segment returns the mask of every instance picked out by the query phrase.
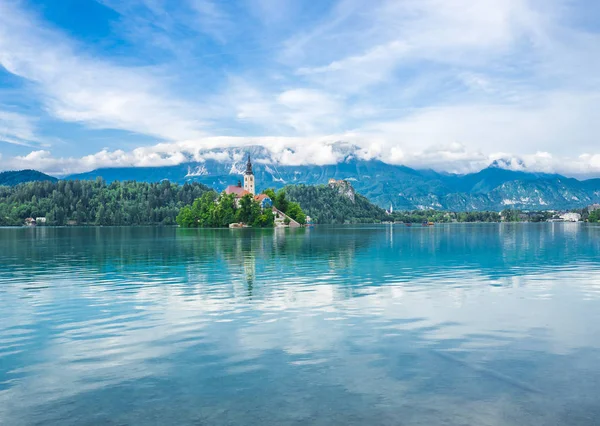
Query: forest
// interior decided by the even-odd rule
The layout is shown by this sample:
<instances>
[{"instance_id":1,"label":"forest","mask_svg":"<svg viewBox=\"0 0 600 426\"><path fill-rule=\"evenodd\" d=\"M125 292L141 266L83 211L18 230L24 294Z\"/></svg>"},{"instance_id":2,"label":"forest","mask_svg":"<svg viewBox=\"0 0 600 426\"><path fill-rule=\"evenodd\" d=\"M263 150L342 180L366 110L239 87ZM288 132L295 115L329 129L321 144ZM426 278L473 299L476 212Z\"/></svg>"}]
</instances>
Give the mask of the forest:
<instances>
[{"instance_id":1,"label":"forest","mask_svg":"<svg viewBox=\"0 0 600 426\"><path fill-rule=\"evenodd\" d=\"M196 183L178 185L165 181L158 183L128 182L114 182L107 184L101 177L93 181L63 180L55 182L44 181L24 183L12 187L0 185L0 226L22 226L26 218L46 217L46 225L91 225L114 226L141 225L174 225L181 208L192 203L206 193L212 190L204 185Z\"/></svg>"},{"instance_id":2,"label":"forest","mask_svg":"<svg viewBox=\"0 0 600 426\"><path fill-rule=\"evenodd\" d=\"M283 189L287 195L290 201L297 202L302 208L307 215L311 217L314 223L323 224L366 223L377 223L382 221L389 220L385 210L373 204L366 198L359 194L352 192L351 196L342 193L337 188L327 185L308 186L300 184L287 186Z\"/></svg>"},{"instance_id":3,"label":"forest","mask_svg":"<svg viewBox=\"0 0 600 426\"><path fill-rule=\"evenodd\" d=\"M177 223L183 227L198 227L213 228L226 227L233 223L242 223L249 226L258 227L274 227L274 215L270 206L263 209L259 203L250 195L244 195L238 203L234 194L221 194L211 191L204 194L191 205L182 208L176 219ZM299 204L288 200L284 189L276 192L271 188L264 191L276 208L301 224L306 224L306 217Z\"/></svg>"},{"instance_id":4,"label":"forest","mask_svg":"<svg viewBox=\"0 0 600 426\"><path fill-rule=\"evenodd\" d=\"M46 218L46 225L126 226L131 225L172 225L214 227L226 226L230 223L241 222L260 227L273 226L272 217L260 211L260 206L251 198L242 201L239 209L234 200L226 198L218 205L214 202L219 196L214 190L198 183L175 184L165 181L158 183L149 183L128 181L107 183L100 177L95 180L78 180L40 181L24 183L13 186L0 185L0 226L22 226L26 218ZM528 221L537 223L554 217L554 212L526 212L508 209L502 212L448 212L432 210L398 211L390 215L361 195L353 192L350 196L337 188L326 185L313 186L299 185L290 185L278 191L268 189L264 191L273 201L273 205L301 224L306 223L306 215L311 216L313 224L375 223L393 221L411 223L430 221L438 223L451 222L498 222L502 219L508 222ZM576 211L582 214L582 219L594 223L600 222L600 210L590 211L584 209Z\"/></svg>"}]
</instances>

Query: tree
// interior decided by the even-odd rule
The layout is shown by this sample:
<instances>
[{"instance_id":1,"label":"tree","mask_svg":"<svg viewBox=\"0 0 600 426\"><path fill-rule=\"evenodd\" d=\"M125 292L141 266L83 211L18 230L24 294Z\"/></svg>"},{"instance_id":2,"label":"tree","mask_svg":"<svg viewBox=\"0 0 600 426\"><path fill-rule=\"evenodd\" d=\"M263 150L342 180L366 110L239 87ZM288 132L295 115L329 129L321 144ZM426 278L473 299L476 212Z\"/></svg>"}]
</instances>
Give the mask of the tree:
<instances>
[{"instance_id":1,"label":"tree","mask_svg":"<svg viewBox=\"0 0 600 426\"><path fill-rule=\"evenodd\" d=\"M180 211L176 218L176 222L183 227L198 227L198 221L192 210L192 208L188 206L184 206Z\"/></svg>"},{"instance_id":2,"label":"tree","mask_svg":"<svg viewBox=\"0 0 600 426\"><path fill-rule=\"evenodd\" d=\"M108 216L105 208L103 204L101 204L96 214L96 218L95 223L97 225L103 226L108 224Z\"/></svg>"},{"instance_id":3,"label":"tree","mask_svg":"<svg viewBox=\"0 0 600 426\"><path fill-rule=\"evenodd\" d=\"M80 199L76 204L75 210L75 219L79 225L83 224L88 221L87 220L86 213L84 208L83 203Z\"/></svg>"},{"instance_id":4,"label":"tree","mask_svg":"<svg viewBox=\"0 0 600 426\"><path fill-rule=\"evenodd\" d=\"M275 199L273 200L274 202L275 207L279 210L284 213L286 213L289 205L288 201L286 198L286 194L285 190L281 189L276 195Z\"/></svg>"},{"instance_id":5,"label":"tree","mask_svg":"<svg viewBox=\"0 0 600 426\"><path fill-rule=\"evenodd\" d=\"M221 227L225 227L232 223L234 223L236 219L236 199L234 194L223 194L219 199L218 203L214 211L215 217L215 221L214 219L215 226Z\"/></svg>"},{"instance_id":6,"label":"tree","mask_svg":"<svg viewBox=\"0 0 600 426\"><path fill-rule=\"evenodd\" d=\"M288 204L288 208L286 214L297 222L301 224L305 224L306 222L306 216L303 212L299 204L295 202L291 202Z\"/></svg>"},{"instance_id":7,"label":"tree","mask_svg":"<svg viewBox=\"0 0 600 426\"><path fill-rule=\"evenodd\" d=\"M257 217L253 224L253 226L260 227L273 227L274 225L274 217L273 213L271 209L267 209L261 214Z\"/></svg>"},{"instance_id":8,"label":"tree","mask_svg":"<svg viewBox=\"0 0 600 426\"><path fill-rule=\"evenodd\" d=\"M249 224L253 224L261 213L260 205L255 201L252 195L247 194L243 196L240 200L239 207L237 213L237 220L242 223Z\"/></svg>"},{"instance_id":9,"label":"tree","mask_svg":"<svg viewBox=\"0 0 600 426\"><path fill-rule=\"evenodd\" d=\"M263 194L267 195L274 203L276 199L276 193L274 189L270 188L269 188L264 191L263 190Z\"/></svg>"}]
</instances>

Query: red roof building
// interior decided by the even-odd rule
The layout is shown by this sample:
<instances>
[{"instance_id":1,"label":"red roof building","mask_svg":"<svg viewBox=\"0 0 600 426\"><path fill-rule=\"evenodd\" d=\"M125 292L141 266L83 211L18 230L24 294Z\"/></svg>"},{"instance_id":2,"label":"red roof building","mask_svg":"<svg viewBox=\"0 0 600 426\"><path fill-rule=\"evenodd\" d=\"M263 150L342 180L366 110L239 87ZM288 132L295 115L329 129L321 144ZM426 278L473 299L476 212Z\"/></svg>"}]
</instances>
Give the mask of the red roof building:
<instances>
[{"instance_id":1,"label":"red roof building","mask_svg":"<svg viewBox=\"0 0 600 426\"><path fill-rule=\"evenodd\" d=\"M237 198L240 198L250 193L240 186L233 185L229 185L225 190L225 194L235 194Z\"/></svg>"}]
</instances>

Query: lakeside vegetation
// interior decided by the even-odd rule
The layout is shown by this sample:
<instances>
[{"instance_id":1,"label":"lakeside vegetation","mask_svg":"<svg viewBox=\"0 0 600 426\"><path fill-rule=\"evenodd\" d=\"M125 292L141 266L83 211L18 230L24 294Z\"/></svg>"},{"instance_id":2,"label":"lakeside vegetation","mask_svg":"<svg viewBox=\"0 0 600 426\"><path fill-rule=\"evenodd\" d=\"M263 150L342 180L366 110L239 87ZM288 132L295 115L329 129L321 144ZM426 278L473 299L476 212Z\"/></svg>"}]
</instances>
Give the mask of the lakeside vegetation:
<instances>
[{"instance_id":1,"label":"lakeside vegetation","mask_svg":"<svg viewBox=\"0 0 600 426\"><path fill-rule=\"evenodd\" d=\"M237 204L234 196L221 195L204 185L196 183L179 185L164 181L160 183L126 182L114 182L107 184L102 178L91 181L44 181L24 183L14 186L0 186L0 226L21 226L27 218L46 217L45 224L54 226L73 225L96 226L167 225L178 224L185 227L225 227L232 223L240 222L257 227L274 227L272 214L265 213L253 197L243 197ZM300 224L305 224L308 214L312 219L312 223L325 224L379 223L391 221L409 223L433 222L438 223L461 222L542 222L556 218L556 213L549 211L536 212L507 209L501 212L448 212L432 210L398 211L390 215L348 186L338 187L327 185L310 186L306 185L290 185L278 191L268 189L263 192L272 200L274 206ZM600 210L590 211L586 208L572 211L580 214L582 220L592 223L600 223Z\"/></svg>"},{"instance_id":2,"label":"lakeside vegetation","mask_svg":"<svg viewBox=\"0 0 600 426\"><path fill-rule=\"evenodd\" d=\"M241 223L248 226L265 228L275 226L274 215L270 202L268 207L262 208L260 203L251 195L247 194L237 200L235 194L218 194L214 191L209 191L191 205L183 207L175 220L180 226L188 228L196 227L213 228L226 227L234 223ZM288 200L284 189L276 192L271 188L263 192L277 209L302 225L306 223L306 217L299 204Z\"/></svg>"},{"instance_id":3,"label":"lakeside vegetation","mask_svg":"<svg viewBox=\"0 0 600 426\"><path fill-rule=\"evenodd\" d=\"M298 203L315 224L371 223L378 223L386 220L387 216L385 210L373 204L365 197L355 192L350 186L342 188L328 185L321 185L311 186L299 184L300 185L288 185L284 189L290 200Z\"/></svg>"},{"instance_id":4,"label":"lakeside vegetation","mask_svg":"<svg viewBox=\"0 0 600 426\"><path fill-rule=\"evenodd\" d=\"M186 228L195 227L207 227L211 228L226 227L233 223L242 223L256 227L274 227L274 221L273 214L270 209L263 211L259 203L250 195L246 195L241 198L238 206L235 194L217 194L214 190L206 193L200 198L194 201L193 205L183 207L177 217L176 220L179 225Z\"/></svg>"},{"instance_id":5,"label":"lakeside vegetation","mask_svg":"<svg viewBox=\"0 0 600 426\"><path fill-rule=\"evenodd\" d=\"M506 209L501 212L486 211L476 212L450 212L434 210L425 210L403 211L396 212L388 216L388 221L402 222L407 223L421 223L425 222L446 223L456 222L461 223L488 222L545 222L551 220L558 220L560 215L555 211L524 211L516 209ZM582 221L587 221L591 223L596 223L600 222L600 210L589 212L587 208L571 210L572 213L576 213L580 215Z\"/></svg>"},{"instance_id":6,"label":"lakeside vegetation","mask_svg":"<svg viewBox=\"0 0 600 426\"><path fill-rule=\"evenodd\" d=\"M180 209L212 190L204 185L196 183L179 185L164 181L160 183L126 182L114 182L107 184L101 177L93 181L74 181L62 180L55 182L29 182L12 187L0 185L0 226L22 226L26 218L46 217L46 225L63 226L61 225L91 225L114 226L143 225L174 225Z\"/></svg>"}]
</instances>

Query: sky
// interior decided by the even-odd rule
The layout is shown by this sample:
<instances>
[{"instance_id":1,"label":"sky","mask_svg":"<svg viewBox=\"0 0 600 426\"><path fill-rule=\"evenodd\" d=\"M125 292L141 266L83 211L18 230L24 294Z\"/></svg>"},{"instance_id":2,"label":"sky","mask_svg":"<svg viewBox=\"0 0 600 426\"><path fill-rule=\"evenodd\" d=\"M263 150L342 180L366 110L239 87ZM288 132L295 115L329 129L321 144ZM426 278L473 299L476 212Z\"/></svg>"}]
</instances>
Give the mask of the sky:
<instances>
[{"instance_id":1,"label":"sky","mask_svg":"<svg viewBox=\"0 0 600 426\"><path fill-rule=\"evenodd\" d=\"M341 141L358 146L357 157L457 173L474 172L501 158L507 168L559 173L580 177L600 176L600 4L597 0L194 0L0 0L0 170L32 168L59 176L103 167L172 165L203 158L204 149L261 145L272 151L274 160L287 164L331 164L341 159L333 144Z\"/></svg>"}]
</instances>

